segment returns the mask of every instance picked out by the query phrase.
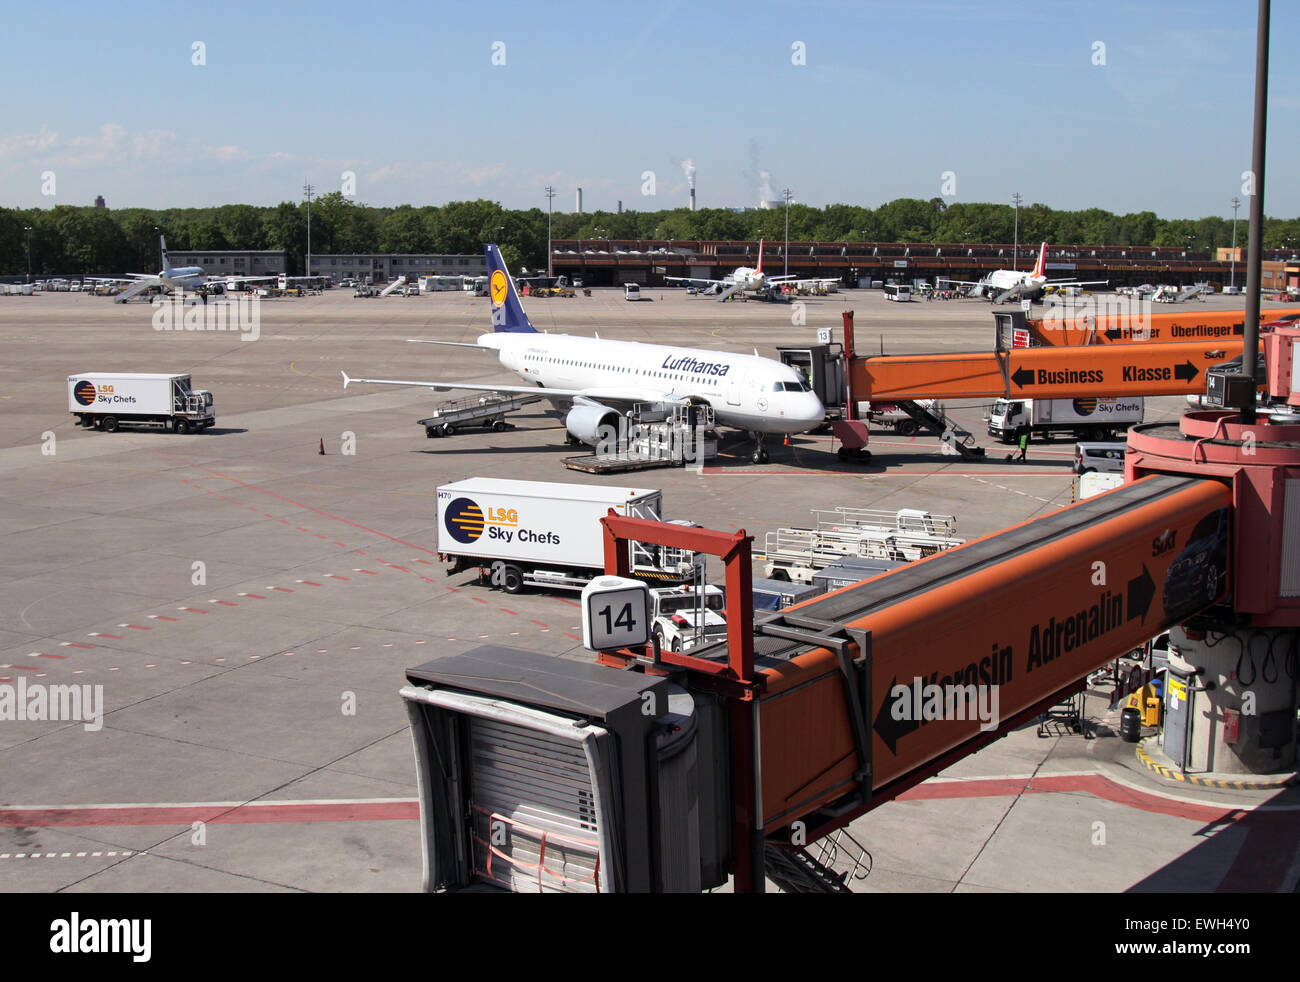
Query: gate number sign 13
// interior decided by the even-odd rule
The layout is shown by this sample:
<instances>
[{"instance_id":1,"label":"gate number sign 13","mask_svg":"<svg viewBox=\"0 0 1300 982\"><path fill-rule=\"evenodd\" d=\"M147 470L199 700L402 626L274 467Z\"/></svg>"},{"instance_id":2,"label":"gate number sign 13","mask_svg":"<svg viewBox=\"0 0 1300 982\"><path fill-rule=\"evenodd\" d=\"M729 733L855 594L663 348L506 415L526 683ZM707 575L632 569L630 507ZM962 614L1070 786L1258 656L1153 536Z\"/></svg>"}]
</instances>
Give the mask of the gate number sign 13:
<instances>
[{"instance_id":1,"label":"gate number sign 13","mask_svg":"<svg viewBox=\"0 0 1300 982\"><path fill-rule=\"evenodd\" d=\"M590 650L608 650L645 644L650 636L649 614L650 610L648 585L640 581L616 576L598 576L582 590L583 626L583 644Z\"/></svg>"}]
</instances>

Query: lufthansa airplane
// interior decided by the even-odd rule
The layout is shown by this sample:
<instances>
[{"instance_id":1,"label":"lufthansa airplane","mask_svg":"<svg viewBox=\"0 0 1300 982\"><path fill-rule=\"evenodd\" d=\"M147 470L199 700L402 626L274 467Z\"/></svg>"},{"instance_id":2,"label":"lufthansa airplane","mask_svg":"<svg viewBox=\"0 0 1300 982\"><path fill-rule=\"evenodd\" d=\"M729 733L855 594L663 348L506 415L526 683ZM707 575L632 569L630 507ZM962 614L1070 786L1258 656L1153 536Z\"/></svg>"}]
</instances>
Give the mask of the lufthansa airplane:
<instances>
[{"instance_id":1,"label":"lufthansa airplane","mask_svg":"<svg viewBox=\"0 0 1300 982\"><path fill-rule=\"evenodd\" d=\"M515 287L496 245L485 245L494 332L481 335L475 344L433 341L421 342L496 350L500 363L518 375L527 385L501 385L458 382L351 378L343 371L344 387L353 382L425 386L436 391L464 389L507 394L536 394L541 388L558 411L564 414L568 435L591 446L598 442L602 426L616 425L619 414L636 403L658 402L711 405L718 424L750 432L755 442L751 459L756 463L768 462L764 439L768 434L802 433L822 425L826 410L803 378L790 366L759 355L537 332L522 309Z\"/></svg>"}]
</instances>

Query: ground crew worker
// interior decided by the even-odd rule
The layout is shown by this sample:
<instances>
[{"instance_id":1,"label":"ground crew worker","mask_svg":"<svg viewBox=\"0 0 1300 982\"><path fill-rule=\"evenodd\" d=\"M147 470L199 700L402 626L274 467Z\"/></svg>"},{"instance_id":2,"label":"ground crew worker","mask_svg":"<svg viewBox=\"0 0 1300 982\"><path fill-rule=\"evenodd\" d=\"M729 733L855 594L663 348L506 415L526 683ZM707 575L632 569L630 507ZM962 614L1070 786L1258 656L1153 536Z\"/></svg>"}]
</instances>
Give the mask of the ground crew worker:
<instances>
[{"instance_id":1,"label":"ground crew worker","mask_svg":"<svg viewBox=\"0 0 1300 982\"><path fill-rule=\"evenodd\" d=\"M1025 461L1027 458L1027 449L1029 442L1029 429L1026 427L1022 429L1019 440L1019 456L1015 458L1018 461Z\"/></svg>"}]
</instances>

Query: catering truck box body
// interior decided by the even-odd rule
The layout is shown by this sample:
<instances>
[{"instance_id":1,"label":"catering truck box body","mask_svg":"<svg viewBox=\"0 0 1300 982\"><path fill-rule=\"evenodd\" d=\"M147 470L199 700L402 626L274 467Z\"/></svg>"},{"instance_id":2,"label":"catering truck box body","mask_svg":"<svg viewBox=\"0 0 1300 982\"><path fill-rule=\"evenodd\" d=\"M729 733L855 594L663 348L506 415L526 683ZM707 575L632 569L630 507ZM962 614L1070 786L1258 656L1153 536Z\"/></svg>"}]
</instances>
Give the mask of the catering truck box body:
<instances>
[{"instance_id":1,"label":"catering truck box body","mask_svg":"<svg viewBox=\"0 0 1300 982\"><path fill-rule=\"evenodd\" d=\"M78 417L80 425L114 431L122 424L157 426L180 433L207 428L216 422L211 392L193 389L190 374L106 373L91 372L67 376L68 411Z\"/></svg>"},{"instance_id":2,"label":"catering truck box body","mask_svg":"<svg viewBox=\"0 0 1300 982\"><path fill-rule=\"evenodd\" d=\"M579 590L604 568L603 528L599 521L611 508L621 515L662 520L662 494L659 490L484 478L472 478L437 488L438 553L452 564L449 573L476 567L496 586L513 593L527 585ZM633 576L676 583L691 574L691 556L679 550L637 545L632 550Z\"/></svg>"},{"instance_id":3,"label":"catering truck box body","mask_svg":"<svg viewBox=\"0 0 1300 982\"><path fill-rule=\"evenodd\" d=\"M1069 435L1079 440L1110 440L1143 420L1144 402L1142 397L1117 398L1029 399L1016 400L998 399L990 412L988 433L1004 442L1014 442L1026 426L1035 437L1047 438L1055 434Z\"/></svg>"}]
</instances>

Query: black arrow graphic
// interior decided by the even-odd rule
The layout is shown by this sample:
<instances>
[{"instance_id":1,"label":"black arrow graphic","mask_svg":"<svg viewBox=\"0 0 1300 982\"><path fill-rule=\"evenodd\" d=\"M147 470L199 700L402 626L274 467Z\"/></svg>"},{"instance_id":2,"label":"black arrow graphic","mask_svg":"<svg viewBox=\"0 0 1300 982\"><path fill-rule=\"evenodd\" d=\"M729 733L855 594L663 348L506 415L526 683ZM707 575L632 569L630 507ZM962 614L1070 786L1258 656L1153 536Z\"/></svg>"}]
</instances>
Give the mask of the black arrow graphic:
<instances>
[{"instance_id":1,"label":"black arrow graphic","mask_svg":"<svg viewBox=\"0 0 1300 982\"><path fill-rule=\"evenodd\" d=\"M1140 615L1143 623L1155 594L1155 585L1144 563L1141 576L1131 579L1128 584L1127 595L1127 619L1132 619Z\"/></svg>"},{"instance_id":2,"label":"black arrow graphic","mask_svg":"<svg viewBox=\"0 0 1300 982\"><path fill-rule=\"evenodd\" d=\"M892 694L898 683L895 675L888 688L886 697L873 723L873 728L892 753L896 755L896 745L901 738L918 729L921 724L917 719L894 720L891 710L896 701ZM909 717L916 712L910 690L905 700Z\"/></svg>"},{"instance_id":3,"label":"black arrow graphic","mask_svg":"<svg viewBox=\"0 0 1300 982\"><path fill-rule=\"evenodd\" d=\"M1111 340L1116 340L1122 336L1122 331L1118 328L1110 328L1105 333L1106 337Z\"/></svg>"},{"instance_id":4,"label":"black arrow graphic","mask_svg":"<svg viewBox=\"0 0 1300 982\"><path fill-rule=\"evenodd\" d=\"M1024 368L1019 368L1012 374L1011 379L1017 386L1022 387L1027 384L1032 384L1035 376L1032 370Z\"/></svg>"},{"instance_id":5,"label":"black arrow graphic","mask_svg":"<svg viewBox=\"0 0 1300 982\"><path fill-rule=\"evenodd\" d=\"M1175 379L1190 381L1194 379L1198 374L1198 370L1194 364L1189 361L1181 365L1174 366L1173 372Z\"/></svg>"}]
</instances>

